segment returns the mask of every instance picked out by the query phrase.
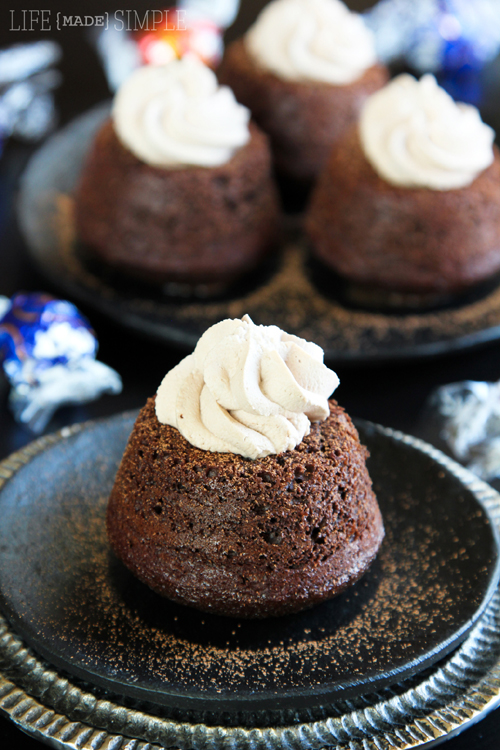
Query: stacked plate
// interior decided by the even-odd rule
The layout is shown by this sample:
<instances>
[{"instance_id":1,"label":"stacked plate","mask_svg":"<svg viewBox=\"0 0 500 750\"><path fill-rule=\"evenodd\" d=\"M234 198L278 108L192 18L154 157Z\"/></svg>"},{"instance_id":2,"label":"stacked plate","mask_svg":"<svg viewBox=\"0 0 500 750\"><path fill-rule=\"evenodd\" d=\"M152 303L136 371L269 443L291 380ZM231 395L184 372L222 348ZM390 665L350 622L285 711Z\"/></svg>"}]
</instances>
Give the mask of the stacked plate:
<instances>
[{"instance_id":1,"label":"stacked plate","mask_svg":"<svg viewBox=\"0 0 500 750\"><path fill-rule=\"evenodd\" d=\"M425 442L367 423L357 423L361 438L370 450L369 469L385 521L386 537L376 562L361 581L332 601L297 615L260 621L233 620L199 613L163 600L133 578L109 551L105 528L106 503L135 415L126 413L108 420L70 428L39 440L0 464L0 604L2 609L0 651L0 708L26 731L60 748L214 748L320 748L325 746L359 748L408 748L437 742L477 720L500 702L499 494Z\"/></svg>"}]
</instances>

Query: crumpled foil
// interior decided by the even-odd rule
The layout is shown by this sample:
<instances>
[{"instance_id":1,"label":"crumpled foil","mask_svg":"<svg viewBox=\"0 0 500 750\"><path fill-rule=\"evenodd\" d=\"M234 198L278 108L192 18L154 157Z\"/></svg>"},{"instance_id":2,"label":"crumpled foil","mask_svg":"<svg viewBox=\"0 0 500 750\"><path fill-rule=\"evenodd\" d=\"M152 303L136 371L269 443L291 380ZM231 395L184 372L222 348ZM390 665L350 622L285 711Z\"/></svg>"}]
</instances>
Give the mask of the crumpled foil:
<instances>
[{"instance_id":1,"label":"crumpled foil","mask_svg":"<svg viewBox=\"0 0 500 750\"><path fill-rule=\"evenodd\" d=\"M114 370L95 359L98 347L97 339L87 320L73 304L40 293L26 294L20 293L10 298L0 297L0 363L11 386L9 404L16 420L26 425L35 433L41 433L57 409L64 405L82 404L95 400L105 393L118 394L122 389L121 377Z\"/></svg>"},{"instance_id":2,"label":"crumpled foil","mask_svg":"<svg viewBox=\"0 0 500 750\"><path fill-rule=\"evenodd\" d=\"M60 84L62 79L60 72L52 67L58 62L61 56L61 47L53 41L41 41L33 43L19 44L0 51L0 142L12 136L28 141L39 141L57 125L57 118L53 92Z\"/></svg>"},{"instance_id":3,"label":"crumpled foil","mask_svg":"<svg viewBox=\"0 0 500 750\"><path fill-rule=\"evenodd\" d=\"M500 381L492 383L475 381L463 381L442 386L433 393L428 404L428 414L433 412L439 439L443 441L451 455L480 477L488 481L500 477Z\"/></svg>"}]
</instances>

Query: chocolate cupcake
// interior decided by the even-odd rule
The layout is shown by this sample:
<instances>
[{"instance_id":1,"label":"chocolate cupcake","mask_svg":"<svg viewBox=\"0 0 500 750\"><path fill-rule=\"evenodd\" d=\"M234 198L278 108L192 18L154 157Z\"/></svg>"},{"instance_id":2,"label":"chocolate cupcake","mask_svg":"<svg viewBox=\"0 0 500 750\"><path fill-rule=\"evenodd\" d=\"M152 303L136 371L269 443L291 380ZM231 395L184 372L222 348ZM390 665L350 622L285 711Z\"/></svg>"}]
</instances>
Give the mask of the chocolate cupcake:
<instances>
[{"instance_id":1,"label":"chocolate cupcake","mask_svg":"<svg viewBox=\"0 0 500 750\"><path fill-rule=\"evenodd\" d=\"M456 104L431 76L424 76L419 82L407 74L395 79L368 101L361 115L360 125L353 127L335 147L313 194L306 221L313 252L324 264L349 280L376 288L416 294L456 294L488 278L500 270L500 159L498 150L493 145L494 132L481 121L478 111L469 105Z\"/></svg>"},{"instance_id":2,"label":"chocolate cupcake","mask_svg":"<svg viewBox=\"0 0 500 750\"><path fill-rule=\"evenodd\" d=\"M272 327L256 326L246 316L242 321L226 320L207 331L194 352L166 376L156 395L140 413L126 449L109 502L107 518L109 539L115 552L139 579L169 599L213 613L239 617L266 617L295 612L335 596L361 577L376 555L383 537L383 524L365 464L367 454L348 415L334 402L326 399L339 382L335 374L323 365L319 347Z\"/></svg>"},{"instance_id":3,"label":"chocolate cupcake","mask_svg":"<svg viewBox=\"0 0 500 750\"><path fill-rule=\"evenodd\" d=\"M135 277L162 284L169 281L191 285L216 285L227 284L256 265L276 242L279 211L275 188L271 178L270 153L266 137L249 119L249 111L237 103L229 89L218 86L213 72L194 59L186 58L162 67L146 66L135 72L120 89L114 103L112 116L98 132L84 168L76 196L76 220L78 236L98 259L110 266Z\"/></svg>"},{"instance_id":4,"label":"chocolate cupcake","mask_svg":"<svg viewBox=\"0 0 500 750\"><path fill-rule=\"evenodd\" d=\"M332 146L358 118L360 110L366 98L385 84L388 79L387 68L377 63L372 36L361 17L351 12L338 0L275 0L267 5L245 37L229 45L218 72L219 80L232 88L238 100L250 109L255 120L270 137L275 164L280 173L305 183L313 181L325 165Z\"/></svg>"}]
</instances>

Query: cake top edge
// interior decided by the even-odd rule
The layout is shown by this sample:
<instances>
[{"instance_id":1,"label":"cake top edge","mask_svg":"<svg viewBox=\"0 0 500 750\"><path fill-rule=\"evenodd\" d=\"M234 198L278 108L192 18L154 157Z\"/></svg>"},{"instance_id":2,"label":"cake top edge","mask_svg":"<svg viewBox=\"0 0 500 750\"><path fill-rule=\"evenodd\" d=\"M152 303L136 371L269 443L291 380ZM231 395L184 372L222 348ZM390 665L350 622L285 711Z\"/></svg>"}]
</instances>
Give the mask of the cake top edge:
<instances>
[{"instance_id":1,"label":"cake top edge","mask_svg":"<svg viewBox=\"0 0 500 750\"><path fill-rule=\"evenodd\" d=\"M439 85L433 75L427 73L418 80L409 74L401 74L369 98L362 109L359 127L361 144L366 157L382 179L396 186L414 188L422 187L442 191L462 188L471 184L478 175L494 162L493 142L496 135L493 129L483 122L477 108L468 104L457 102Z\"/></svg>"},{"instance_id":2,"label":"cake top edge","mask_svg":"<svg viewBox=\"0 0 500 750\"><path fill-rule=\"evenodd\" d=\"M112 118L116 134L123 145L142 161L154 167L173 168L196 166L201 167L216 167L227 163L250 139L250 111L237 101L230 87L219 85L214 72L193 55L187 55L179 60L174 60L165 65L147 65L139 68L120 86L113 103Z\"/></svg>"},{"instance_id":3,"label":"cake top edge","mask_svg":"<svg viewBox=\"0 0 500 750\"><path fill-rule=\"evenodd\" d=\"M261 12L256 21L245 36L245 44L251 56L263 68L286 80L320 82L336 85L347 85L361 78L365 71L377 62L374 37L361 15L351 12L341 0L273 0Z\"/></svg>"},{"instance_id":4,"label":"cake top edge","mask_svg":"<svg viewBox=\"0 0 500 750\"><path fill-rule=\"evenodd\" d=\"M203 450L237 454L254 459L292 449L309 433L311 421L325 421L329 414L328 398L339 385L338 375L323 363L323 349L313 343L285 332L276 326L255 325L246 314L242 319L228 319L215 324L202 335L194 351L167 374L158 388L155 408L158 422L176 427L189 443Z\"/></svg>"}]
</instances>

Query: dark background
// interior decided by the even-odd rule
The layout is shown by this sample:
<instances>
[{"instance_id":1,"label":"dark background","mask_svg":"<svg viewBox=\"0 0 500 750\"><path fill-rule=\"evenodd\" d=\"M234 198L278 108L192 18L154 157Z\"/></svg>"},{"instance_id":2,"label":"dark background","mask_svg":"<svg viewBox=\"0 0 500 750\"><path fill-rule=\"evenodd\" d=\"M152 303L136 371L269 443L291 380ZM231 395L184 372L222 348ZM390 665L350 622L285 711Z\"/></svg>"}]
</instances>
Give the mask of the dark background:
<instances>
[{"instance_id":1,"label":"dark background","mask_svg":"<svg viewBox=\"0 0 500 750\"><path fill-rule=\"evenodd\" d=\"M500 378L500 345L495 343L480 349L440 358L424 359L385 366L337 367L341 382L337 398L352 415L369 419L412 433L418 432L423 405L430 392L438 385L459 380L496 380ZM114 414L125 409L140 407L148 396L155 392L165 372L178 362L185 352L146 341L80 305L92 322L100 341L99 358L117 370L123 376L124 390L120 396L108 396L88 406L62 409L47 429L47 433L73 422ZM97 102L110 96L100 64L89 43L84 31L76 27L48 33L10 32L10 8L16 8L18 19L20 8L39 10L42 4L25 1L6 4L4 0L0 9L0 47L41 38L53 38L63 46L64 56L60 66L65 81L57 93L57 102L62 125ZM30 261L15 221L15 205L18 181L33 149L12 141L0 161L0 294L9 296L20 290L59 292L37 274ZM497 750L500 745L500 710L447 744L448 750ZM0 381L0 458L21 447L34 437L24 428L16 425L6 407L7 385ZM121 2L109 5L97 0L88 0L79 4L67 2L43 4L54 14L58 12L97 15L105 10L124 9L146 10L151 5L140 2ZM39 743L22 735L9 721L0 717L0 747L33 750L40 747ZM227 35L228 40L237 37L245 30L264 4L264 0L253 2L243 0L241 13ZM500 113L500 101L494 96L485 103L483 117L494 125ZM349 7L359 10L371 6L371 2L351 1ZM492 66L490 75L495 78L497 66Z\"/></svg>"}]
</instances>

